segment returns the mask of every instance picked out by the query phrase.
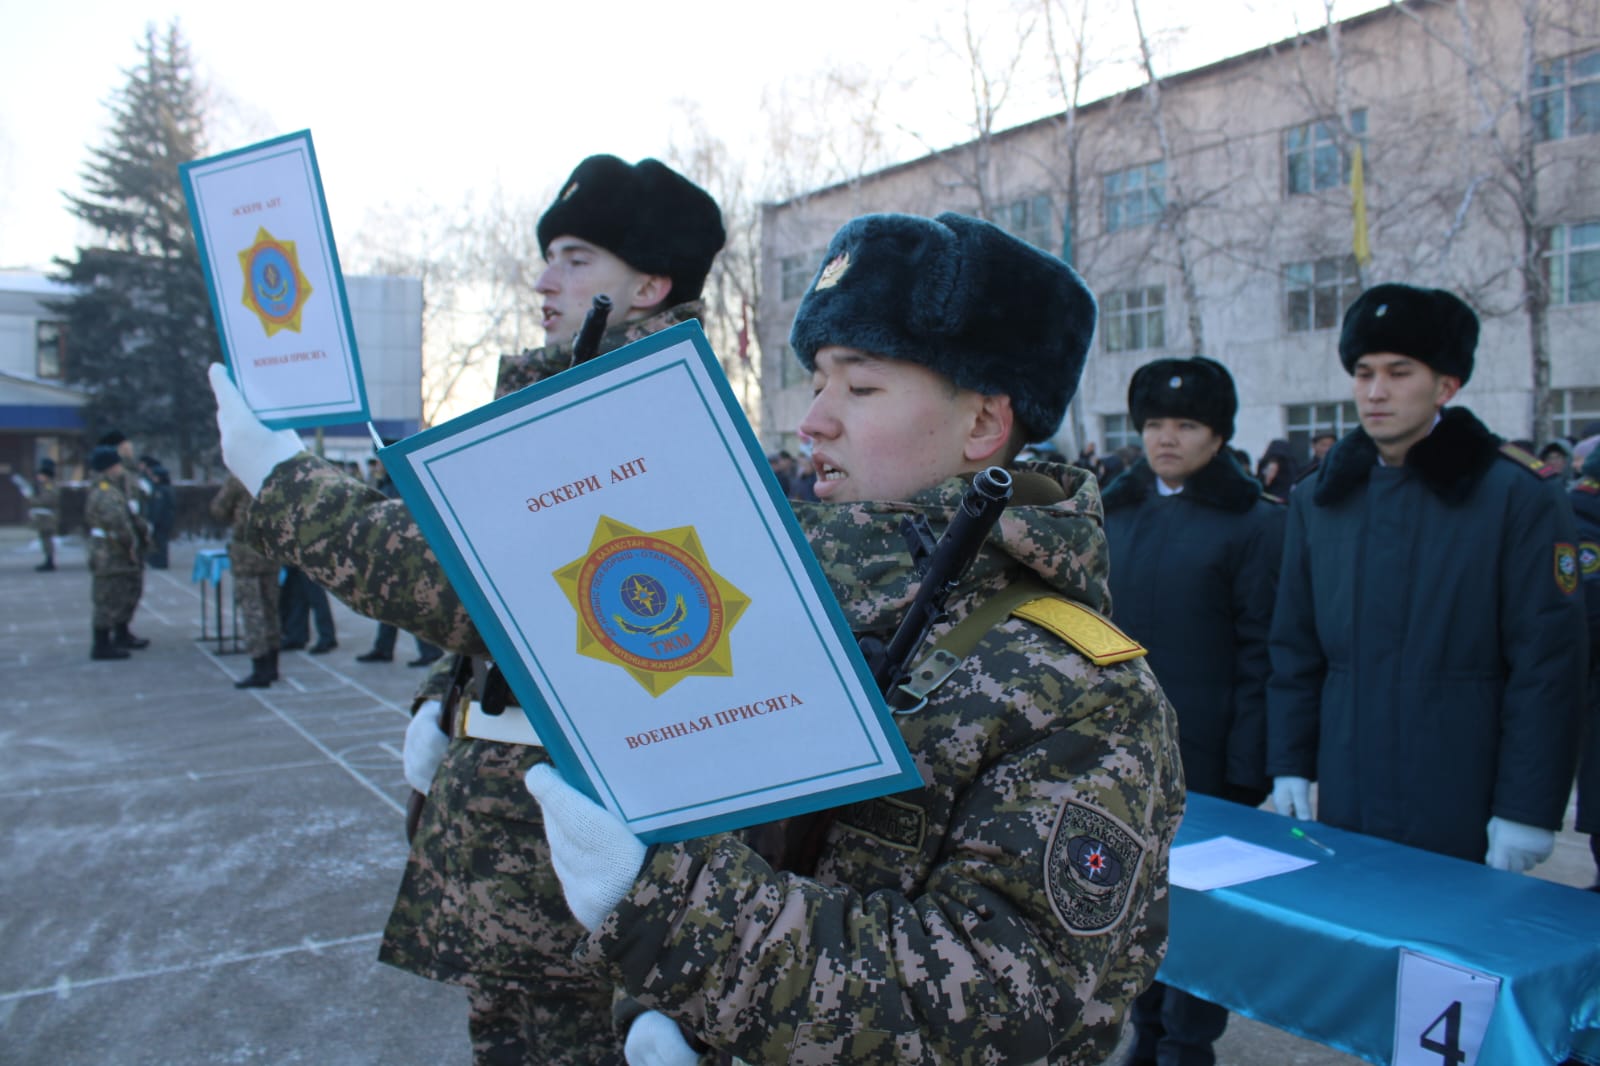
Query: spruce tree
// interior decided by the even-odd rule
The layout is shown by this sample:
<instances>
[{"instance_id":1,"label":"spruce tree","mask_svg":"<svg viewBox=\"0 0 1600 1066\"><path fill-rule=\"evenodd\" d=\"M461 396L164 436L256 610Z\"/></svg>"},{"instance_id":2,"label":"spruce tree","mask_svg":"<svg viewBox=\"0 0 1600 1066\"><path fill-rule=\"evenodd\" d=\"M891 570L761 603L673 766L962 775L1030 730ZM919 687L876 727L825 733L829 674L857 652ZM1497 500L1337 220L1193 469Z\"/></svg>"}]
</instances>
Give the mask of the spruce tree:
<instances>
[{"instance_id":1,"label":"spruce tree","mask_svg":"<svg viewBox=\"0 0 1600 1066\"><path fill-rule=\"evenodd\" d=\"M137 65L125 72L127 81L108 104L112 119L108 144L92 150L83 174L84 196L67 195L71 211L95 230L95 245L78 248L75 260L57 259L57 278L76 287L77 294L56 306L68 325L64 371L69 381L85 386L91 395L84 414L92 440L113 427L123 430L141 450L178 463L181 476L193 476L196 464L209 464L217 452L213 405L204 368L221 354L177 167L205 152L205 113L187 45L174 21L160 37L154 25L147 28Z\"/></svg>"}]
</instances>

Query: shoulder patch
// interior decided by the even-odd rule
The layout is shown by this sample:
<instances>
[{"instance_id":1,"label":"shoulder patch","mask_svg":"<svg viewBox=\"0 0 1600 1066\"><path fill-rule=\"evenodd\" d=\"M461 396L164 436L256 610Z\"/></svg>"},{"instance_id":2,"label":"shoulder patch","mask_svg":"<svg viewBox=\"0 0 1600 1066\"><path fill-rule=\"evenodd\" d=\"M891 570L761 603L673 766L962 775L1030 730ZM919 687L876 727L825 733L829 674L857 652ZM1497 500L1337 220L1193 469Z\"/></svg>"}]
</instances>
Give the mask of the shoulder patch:
<instances>
[{"instance_id":1,"label":"shoulder patch","mask_svg":"<svg viewBox=\"0 0 1600 1066\"><path fill-rule=\"evenodd\" d=\"M1579 561L1577 549L1571 543L1557 542L1554 546L1554 578L1559 591L1565 595L1570 595L1576 591L1579 581Z\"/></svg>"},{"instance_id":2,"label":"shoulder patch","mask_svg":"<svg viewBox=\"0 0 1600 1066\"><path fill-rule=\"evenodd\" d=\"M1543 479L1549 479L1558 476L1558 471L1553 467L1545 463L1532 454L1516 445L1507 442L1502 444L1499 449L1501 456L1526 469Z\"/></svg>"},{"instance_id":3,"label":"shoulder patch","mask_svg":"<svg viewBox=\"0 0 1600 1066\"><path fill-rule=\"evenodd\" d=\"M1049 595L1030 600L1013 609L1011 614L1046 629L1076 649L1097 665L1104 666L1131 660L1145 655L1147 650L1102 616L1085 606L1055 595Z\"/></svg>"},{"instance_id":4,"label":"shoulder patch","mask_svg":"<svg viewBox=\"0 0 1600 1066\"><path fill-rule=\"evenodd\" d=\"M1054 914L1068 931L1081 936L1101 933L1116 926L1127 913L1133 887L1137 881L1148 850L1128 828L1106 812L1069 798L1062 804L1045 853L1045 885Z\"/></svg>"},{"instance_id":5,"label":"shoulder patch","mask_svg":"<svg viewBox=\"0 0 1600 1066\"><path fill-rule=\"evenodd\" d=\"M1579 568L1584 578L1590 578L1600 575L1600 543L1593 541L1582 541L1578 546L1577 555Z\"/></svg>"}]
</instances>

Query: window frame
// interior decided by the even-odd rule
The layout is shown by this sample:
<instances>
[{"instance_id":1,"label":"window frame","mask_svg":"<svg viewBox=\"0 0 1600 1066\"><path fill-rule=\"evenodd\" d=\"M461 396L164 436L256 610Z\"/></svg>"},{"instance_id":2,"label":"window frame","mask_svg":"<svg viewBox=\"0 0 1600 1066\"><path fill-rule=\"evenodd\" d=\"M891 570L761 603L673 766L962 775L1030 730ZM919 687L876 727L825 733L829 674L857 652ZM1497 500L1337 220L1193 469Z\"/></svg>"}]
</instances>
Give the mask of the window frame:
<instances>
[{"instance_id":1,"label":"window frame","mask_svg":"<svg viewBox=\"0 0 1600 1066\"><path fill-rule=\"evenodd\" d=\"M1529 94L1529 119L1533 126L1533 135L1536 143L1570 139L1600 132L1600 48L1539 61L1530 74Z\"/></svg>"},{"instance_id":2,"label":"window frame","mask_svg":"<svg viewBox=\"0 0 1600 1066\"><path fill-rule=\"evenodd\" d=\"M1102 348L1108 354L1166 350L1165 323L1165 284L1159 284L1109 291L1100 296L1100 313Z\"/></svg>"},{"instance_id":3,"label":"window frame","mask_svg":"<svg viewBox=\"0 0 1600 1066\"><path fill-rule=\"evenodd\" d=\"M1128 167L1103 174L1101 182L1102 220L1107 234L1158 223L1166 210L1165 190L1166 180L1164 159Z\"/></svg>"},{"instance_id":4,"label":"window frame","mask_svg":"<svg viewBox=\"0 0 1600 1066\"><path fill-rule=\"evenodd\" d=\"M45 319L36 319L34 335L35 343L35 378L42 380L64 380L66 364L66 345L68 324L65 320ZM54 347L53 370L47 370L45 357L47 340L45 335L48 330L55 334L47 342Z\"/></svg>"},{"instance_id":5,"label":"window frame","mask_svg":"<svg viewBox=\"0 0 1600 1066\"><path fill-rule=\"evenodd\" d=\"M1352 152L1341 144L1340 125L1336 117L1326 117L1286 128L1280 138L1280 150L1284 176L1283 186L1285 198L1317 194L1349 185L1352 165ZM1365 148L1367 129L1367 108L1358 108L1350 111L1350 123L1355 143ZM1305 188L1297 188L1296 175L1304 173L1306 179ZM1371 162L1364 159L1364 166Z\"/></svg>"},{"instance_id":6,"label":"window frame","mask_svg":"<svg viewBox=\"0 0 1600 1066\"><path fill-rule=\"evenodd\" d=\"M1600 218L1550 227L1544 233L1543 273L1551 306L1565 306L1600 302ZM1583 265L1578 296L1573 295L1573 284L1575 260ZM1574 245L1573 238L1580 233L1583 242Z\"/></svg>"},{"instance_id":7,"label":"window frame","mask_svg":"<svg viewBox=\"0 0 1600 1066\"><path fill-rule=\"evenodd\" d=\"M1360 292L1359 270L1353 253L1283 264L1283 312L1284 332L1288 334L1304 334L1339 328L1345 312ZM1297 326L1296 299L1302 293L1306 298L1304 326ZM1331 301L1318 298L1326 294L1331 285ZM1337 268L1342 268L1342 275L1328 279Z\"/></svg>"}]
</instances>

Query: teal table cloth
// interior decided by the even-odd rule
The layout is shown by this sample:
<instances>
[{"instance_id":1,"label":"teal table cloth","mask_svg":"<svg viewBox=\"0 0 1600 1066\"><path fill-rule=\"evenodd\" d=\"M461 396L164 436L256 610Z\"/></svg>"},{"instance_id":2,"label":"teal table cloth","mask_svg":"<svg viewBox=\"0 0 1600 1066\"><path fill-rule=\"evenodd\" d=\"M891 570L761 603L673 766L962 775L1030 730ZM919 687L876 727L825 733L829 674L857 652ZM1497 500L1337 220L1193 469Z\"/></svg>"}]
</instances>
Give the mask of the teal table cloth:
<instances>
[{"instance_id":1,"label":"teal table cloth","mask_svg":"<svg viewBox=\"0 0 1600 1066\"><path fill-rule=\"evenodd\" d=\"M1191 844L1223 836L1316 860L1314 866L1244 884L1202 892L1173 886L1170 949L1157 978L1234 1011L1376 1063L1390 1063L1395 1044L1397 977L1402 948L1500 978L1500 988L1477 1061L1485 1066L1560 1063L1569 1055L1600 1064L1600 894L1500 871L1386 841L1193 794L1176 844ZM1290 832L1297 825L1335 853L1330 857Z\"/></svg>"}]
</instances>

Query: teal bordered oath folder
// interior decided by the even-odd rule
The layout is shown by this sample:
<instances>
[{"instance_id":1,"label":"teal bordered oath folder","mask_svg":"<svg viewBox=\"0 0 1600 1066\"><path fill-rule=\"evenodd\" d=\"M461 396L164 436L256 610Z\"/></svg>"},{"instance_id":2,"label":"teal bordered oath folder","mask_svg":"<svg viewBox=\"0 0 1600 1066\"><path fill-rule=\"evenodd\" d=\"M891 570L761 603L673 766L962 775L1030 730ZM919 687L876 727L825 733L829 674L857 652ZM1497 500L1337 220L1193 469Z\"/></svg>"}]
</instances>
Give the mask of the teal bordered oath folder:
<instances>
[{"instance_id":1,"label":"teal bordered oath folder","mask_svg":"<svg viewBox=\"0 0 1600 1066\"><path fill-rule=\"evenodd\" d=\"M310 133L303 131L179 166L180 173L225 360L235 383L252 410L271 428L297 428L365 422L370 419L353 326Z\"/></svg>"},{"instance_id":2,"label":"teal bordered oath folder","mask_svg":"<svg viewBox=\"0 0 1600 1066\"><path fill-rule=\"evenodd\" d=\"M619 816L646 842L669 841L728 830L917 787L922 783L835 600L698 323L686 322L534 385L386 449L381 457L540 738L565 776Z\"/></svg>"}]
</instances>

